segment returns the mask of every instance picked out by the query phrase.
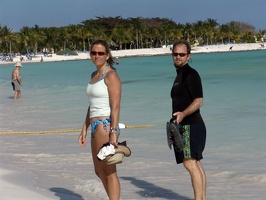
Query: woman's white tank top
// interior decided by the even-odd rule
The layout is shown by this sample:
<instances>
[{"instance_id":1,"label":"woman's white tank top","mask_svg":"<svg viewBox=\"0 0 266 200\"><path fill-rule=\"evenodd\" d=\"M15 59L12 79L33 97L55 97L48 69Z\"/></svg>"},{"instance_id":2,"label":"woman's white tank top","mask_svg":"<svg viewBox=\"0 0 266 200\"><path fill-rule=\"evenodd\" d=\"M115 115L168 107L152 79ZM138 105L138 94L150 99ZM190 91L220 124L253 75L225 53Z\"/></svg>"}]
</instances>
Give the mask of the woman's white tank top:
<instances>
[{"instance_id":1,"label":"woman's white tank top","mask_svg":"<svg viewBox=\"0 0 266 200\"><path fill-rule=\"evenodd\" d=\"M89 98L90 114L90 118L102 116L110 116L110 105L109 98L108 89L103 78L97 82L92 84L90 82L88 85L86 91L87 95Z\"/></svg>"}]
</instances>

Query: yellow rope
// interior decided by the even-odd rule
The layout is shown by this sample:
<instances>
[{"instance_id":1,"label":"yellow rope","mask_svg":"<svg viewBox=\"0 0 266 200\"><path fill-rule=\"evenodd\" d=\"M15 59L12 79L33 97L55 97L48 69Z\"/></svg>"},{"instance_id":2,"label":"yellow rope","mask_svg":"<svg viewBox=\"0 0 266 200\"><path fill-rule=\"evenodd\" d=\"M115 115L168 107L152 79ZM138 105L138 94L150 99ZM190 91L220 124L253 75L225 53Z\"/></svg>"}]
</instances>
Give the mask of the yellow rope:
<instances>
[{"instance_id":1,"label":"yellow rope","mask_svg":"<svg viewBox=\"0 0 266 200\"><path fill-rule=\"evenodd\" d=\"M82 130L80 129L75 129L73 130L59 130L43 131L28 131L14 132L10 131L0 132L0 134L43 134L60 133L64 133L75 132L79 132ZM147 128L153 126L155 125L140 125L136 126L132 125L126 125L125 128Z\"/></svg>"},{"instance_id":2,"label":"yellow rope","mask_svg":"<svg viewBox=\"0 0 266 200\"><path fill-rule=\"evenodd\" d=\"M31 131L19 132L0 132L0 134L46 134L55 133L59 133L74 132L80 132L81 130L82 129L79 129L75 130L59 130L43 131L35 131L29 132Z\"/></svg>"},{"instance_id":3,"label":"yellow rope","mask_svg":"<svg viewBox=\"0 0 266 200\"><path fill-rule=\"evenodd\" d=\"M125 128L147 128L153 126L155 125L140 125L136 126L132 125L133 126L129 125L126 125Z\"/></svg>"}]
</instances>

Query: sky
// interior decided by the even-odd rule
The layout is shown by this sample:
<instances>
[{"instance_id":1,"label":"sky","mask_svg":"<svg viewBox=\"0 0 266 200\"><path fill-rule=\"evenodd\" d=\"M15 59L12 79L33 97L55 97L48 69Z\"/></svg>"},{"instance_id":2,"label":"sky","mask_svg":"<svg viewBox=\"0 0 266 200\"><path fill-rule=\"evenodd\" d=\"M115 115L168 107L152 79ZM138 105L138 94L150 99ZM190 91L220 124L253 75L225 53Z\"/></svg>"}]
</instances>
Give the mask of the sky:
<instances>
[{"instance_id":1,"label":"sky","mask_svg":"<svg viewBox=\"0 0 266 200\"><path fill-rule=\"evenodd\" d=\"M154 18L154 17L165 18L172 20L177 23L185 24L186 23L194 23L198 21L204 21L209 18L216 19L218 24L224 24L233 21L241 21L253 25L258 30L265 30L266 28L265 14L266 10L266 0L92 0L8 0L0 0L0 25L3 26L5 25L16 33L24 26L33 27L37 25L40 27L49 27L53 26L58 27L66 26L72 24L79 24L83 21L90 19L96 19L96 17L115 17L119 16L126 19L131 17Z\"/></svg>"}]
</instances>

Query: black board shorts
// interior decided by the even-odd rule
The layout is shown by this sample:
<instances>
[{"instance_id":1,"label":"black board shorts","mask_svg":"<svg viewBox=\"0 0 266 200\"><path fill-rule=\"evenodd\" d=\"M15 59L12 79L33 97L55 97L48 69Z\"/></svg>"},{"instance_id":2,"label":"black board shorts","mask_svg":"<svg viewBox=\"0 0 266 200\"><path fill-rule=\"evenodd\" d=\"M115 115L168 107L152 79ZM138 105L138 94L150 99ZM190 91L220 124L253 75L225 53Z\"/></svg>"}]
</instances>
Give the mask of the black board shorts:
<instances>
[{"instance_id":1,"label":"black board shorts","mask_svg":"<svg viewBox=\"0 0 266 200\"><path fill-rule=\"evenodd\" d=\"M184 129L183 136L184 150L180 151L177 146L174 145L174 149L176 161L177 164L183 163L183 160L187 158L192 158L198 161L199 160L203 159L203 155L202 154L205 147L206 141L206 127L204 123L204 122L200 123L187 125L183 125Z\"/></svg>"}]
</instances>

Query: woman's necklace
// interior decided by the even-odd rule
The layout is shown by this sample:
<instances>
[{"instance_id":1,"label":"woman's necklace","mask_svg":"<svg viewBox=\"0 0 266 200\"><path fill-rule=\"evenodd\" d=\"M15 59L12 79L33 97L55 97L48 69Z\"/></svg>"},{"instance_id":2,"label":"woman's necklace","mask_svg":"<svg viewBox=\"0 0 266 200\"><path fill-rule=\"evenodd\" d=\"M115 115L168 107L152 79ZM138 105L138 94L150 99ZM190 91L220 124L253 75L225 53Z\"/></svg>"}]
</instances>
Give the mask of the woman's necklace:
<instances>
[{"instance_id":1,"label":"woman's necklace","mask_svg":"<svg viewBox=\"0 0 266 200\"><path fill-rule=\"evenodd\" d=\"M100 79L100 80L104 78L105 73L108 66L107 64L104 70L103 69L102 75Z\"/></svg>"}]
</instances>

